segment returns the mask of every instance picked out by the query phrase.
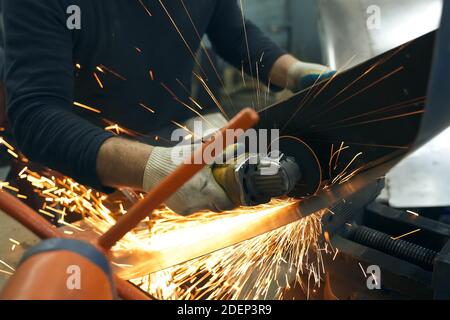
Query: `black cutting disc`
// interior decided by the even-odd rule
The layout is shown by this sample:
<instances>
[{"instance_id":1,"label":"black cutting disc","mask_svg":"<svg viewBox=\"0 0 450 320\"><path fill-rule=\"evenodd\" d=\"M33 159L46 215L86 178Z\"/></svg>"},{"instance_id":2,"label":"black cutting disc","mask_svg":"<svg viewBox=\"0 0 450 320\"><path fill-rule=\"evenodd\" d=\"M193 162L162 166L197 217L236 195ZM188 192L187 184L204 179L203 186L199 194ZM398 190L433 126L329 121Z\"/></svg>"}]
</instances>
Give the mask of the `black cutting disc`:
<instances>
[{"instance_id":1,"label":"black cutting disc","mask_svg":"<svg viewBox=\"0 0 450 320\"><path fill-rule=\"evenodd\" d=\"M279 149L286 156L295 158L296 161L300 169L301 174L301 178L297 183L294 189L289 195L290 197L301 198L309 197L315 195L320 189L322 177L322 170L318 159L313 150L304 142L298 138L289 136L279 137Z\"/></svg>"}]
</instances>

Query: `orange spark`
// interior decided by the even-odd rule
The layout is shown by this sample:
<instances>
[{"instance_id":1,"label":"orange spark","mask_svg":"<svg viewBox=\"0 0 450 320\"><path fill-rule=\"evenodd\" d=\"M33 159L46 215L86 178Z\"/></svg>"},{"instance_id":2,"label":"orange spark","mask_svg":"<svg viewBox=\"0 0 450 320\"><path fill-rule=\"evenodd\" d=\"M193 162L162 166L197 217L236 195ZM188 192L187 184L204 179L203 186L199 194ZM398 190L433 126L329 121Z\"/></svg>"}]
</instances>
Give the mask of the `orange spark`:
<instances>
[{"instance_id":1,"label":"orange spark","mask_svg":"<svg viewBox=\"0 0 450 320\"><path fill-rule=\"evenodd\" d=\"M200 42L200 45L211 66L225 93L232 107L234 108L234 104L227 90L223 80L215 65L207 48L204 43L203 38L200 34L187 8L183 0L180 0L187 15Z\"/></svg>"},{"instance_id":2,"label":"orange spark","mask_svg":"<svg viewBox=\"0 0 450 320\"><path fill-rule=\"evenodd\" d=\"M409 210L405 211L417 217L418 216L420 215L416 212Z\"/></svg>"},{"instance_id":3,"label":"orange spark","mask_svg":"<svg viewBox=\"0 0 450 320\"><path fill-rule=\"evenodd\" d=\"M193 58L195 62L200 69L203 74L206 74L203 69L196 55L193 50L189 45L180 29L167 9L162 1L163 0L159 0L159 2L161 6L177 32L181 38L186 47Z\"/></svg>"},{"instance_id":4,"label":"orange spark","mask_svg":"<svg viewBox=\"0 0 450 320\"><path fill-rule=\"evenodd\" d=\"M9 149L13 151L14 149L14 147L5 140L4 139L3 137L0 137L0 144L3 144L4 145Z\"/></svg>"},{"instance_id":5,"label":"orange spark","mask_svg":"<svg viewBox=\"0 0 450 320\"><path fill-rule=\"evenodd\" d=\"M334 109L339 106L356 96L367 90L372 87L376 85L399 72L404 70L404 67L402 66L382 77L376 81L375 81L366 87L353 94L349 97L340 102L336 105L330 109L330 110Z\"/></svg>"},{"instance_id":6,"label":"orange spark","mask_svg":"<svg viewBox=\"0 0 450 320\"><path fill-rule=\"evenodd\" d=\"M367 278L367 275L361 263L358 263L363 273L365 278Z\"/></svg>"},{"instance_id":7,"label":"orange spark","mask_svg":"<svg viewBox=\"0 0 450 320\"><path fill-rule=\"evenodd\" d=\"M138 0L141 5L149 16L152 17L152 14L148 8L142 1L143 0Z\"/></svg>"},{"instance_id":8,"label":"orange spark","mask_svg":"<svg viewBox=\"0 0 450 320\"><path fill-rule=\"evenodd\" d=\"M155 111L144 104L143 103L139 103L139 105L148 111L154 114L155 114Z\"/></svg>"},{"instance_id":9,"label":"orange spark","mask_svg":"<svg viewBox=\"0 0 450 320\"><path fill-rule=\"evenodd\" d=\"M228 117L227 114L219 101L211 90L207 84L201 76L194 72L193 73L194 75L202 85L203 86L205 90L211 98L222 114L226 117Z\"/></svg>"},{"instance_id":10,"label":"orange spark","mask_svg":"<svg viewBox=\"0 0 450 320\"><path fill-rule=\"evenodd\" d=\"M213 127L209 121L202 115L196 110L184 102L179 99L178 97L165 83L161 82L161 86L171 95L172 95L173 99L191 111L212 127Z\"/></svg>"},{"instance_id":11,"label":"orange spark","mask_svg":"<svg viewBox=\"0 0 450 320\"><path fill-rule=\"evenodd\" d=\"M98 84L101 89L105 88L104 87L103 83L101 81L96 72L93 72L93 75Z\"/></svg>"},{"instance_id":12,"label":"orange spark","mask_svg":"<svg viewBox=\"0 0 450 320\"><path fill-rule=\"evenodd\" d=\"M418 232L422 230L421 229L417 229L415 230L414 230L410 232L404 234L396 237L391 237L391 239L396 240Z\"/></svg>"},{"instance_id":13,"label":"orange spark","mask_svg":"<svg viewBox=\"0 0 450 320\"><path fill-rule=\"evenodd\" d=\"M102 71L103 69L117 77L122 80L124 81L128 80L123 76L121 75L117 72L103 65L101 65L97 68L100 68Z\"/></svg>"},{"instance_id":14,"label":"orange spark","mask_svg":"<svg viewBox=\"0 0 450 320\"><path fill-rule=\"evenodd\" d=\"M120 127L116 124L115 124L113 125L112 125L105 127L105 130L108 131L113 131L115 130L118 135L121 133Z\"/></svg>"},{"instance_id":15,"label":"orange spark","mask_svg":"<svg viewBox=\"0 0 450 320\"><path fill-rule=\"evenodd\" d=\"M101 111L92 107L88 106L78 102L74 102L73 104L78 107L91 111L95 113L101 113Z\"/></svg>"},{"instance_id":16,"label":"orange spark","mask_svg":"<svg viewBox=\"0 0 450 320\"><path fill-rule=\"evenodd\" d=\"M20 244L21 243L16 240L12 238L9 238L9 241L13 243L13 244L20 245Z\"/></svg>"},{"instance_id":17,"label":"orange spark","mask_svg":"<svg viewBox=\"0 0 450 320\"><path fill-rule=\"evenodd\" d=\"M425 113L425 110L420 110L412 112L406 113L405 113L397 115L389 116L371 120L364 121L362 122L354 123L347 125L326 128L319 131L326 131L356 126L373 123L386 121L390 120L394 120L400 118L417 115Z\"/></svg>"},{"instance_id":18,"label":"orange spark","mask_svg":"<svg viewBox=\"0 0 450 320\"><path fill-rule=\"evenodd\" d=\"M38 211L44 215L48 216L52 218L55 218L55 215L49 212L42 209L38 209L40 210Z\"/></svg>"},{"instance_id":19,"label":"orange spark","mask_svg":"<svg viewBox=\"0 0 450 320\"><path fill-rule=\"evenodd\" d=\"M18 158L18 154L13 151L9 149L7 149L7 152L13 156L13 157L17 159Z\"/></svg>"},{"instance_id":20,"label":"orange spark","mask_svg":"<svg viewBox=\"0 0 450 320\"><path fill-rule=\"evenodd\" d=\"M189 97L189 100L201 110L203 110L202 106L193 98L191 97Z\"/></svg>"}]
</instances>

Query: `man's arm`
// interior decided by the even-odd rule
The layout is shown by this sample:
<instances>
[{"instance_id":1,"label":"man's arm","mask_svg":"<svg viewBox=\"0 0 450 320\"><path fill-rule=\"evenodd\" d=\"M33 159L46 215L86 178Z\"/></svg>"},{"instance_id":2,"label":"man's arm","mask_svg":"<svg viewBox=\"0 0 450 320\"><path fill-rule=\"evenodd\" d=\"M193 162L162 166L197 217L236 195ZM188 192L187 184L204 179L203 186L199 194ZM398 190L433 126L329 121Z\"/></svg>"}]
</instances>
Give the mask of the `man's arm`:
<instances>
[{"instance_id":1,"label":"man's arm","mask_svg":"<svg viewBox=\"0 0 450 320\"><path fill-rule=\"evenodd\" d=\"M280 48L272 41L257 27L251 22L245 19L245 32L241 11L236 0L217 0L215 11L208 26L207 33L213 45L216 52L228 62L240 70L243 66L245 72L256 77L258 74L260 80L266 83L270 82L284 88L285 84L283 80L283 76L278 74L277 78L271 79L271 71L276 61L288 53Z\"/></svg>"},{"instance_id":2,"label":"man's arm","mask_svg":"<svg viewBox=\"0 0 450 320\"><path fill-rule=\"evenodd\" d=\"M146 165L152 151L154 147L135 141L122 138L110 138L100 148L97 159L97 171L99 179L103 185L117 188L122 187L129 187L138 190L143 190L143 178Z\"/></svg>"},{"instance_id":3,"label":"man's arm","mask_svg":"<svg viewBox=\"0 0 450 320\"><path fill-rule=\"evenodd\" d=\"M241 10L238 5L236 0L217 0L216 8L207 31L216 51L226 60L239 69L243 66L245 71L249 74L255 77L259 74L259 80L264 82L273 84L281 88L287 88L293 91L298 91L314 83L317 78L324 78L329 77L333 74L330 69L324 66L317 64L303 62L288 54L263 34L261 30L248 20L245 20L245 30Z\"/></svg>"},{"instance_id":4,"label":"man's arm","mask_svg":"<svg viewBox=\"0 0 450 320\"><path fill-rule=\"evenodd\" d=\"M72 177L79 182L101 190L105 187L131 187L141 190L145 165L151 151L151 147L135 141L114 137L113 134L93 125L73 112L73 92L72 35L65 25L66 14L63 1L57 0L36 1L32 0L5 0L6 58L6 80L8 95L8 113L13 131L20 148L30 159L57 170Z\"/></svg>"},{"instance_id":5,"label":"man's arm","mask_svg":"<svg viewBox=\"0 0 450 320\"><path fill-rule=\"evenodd\" d=\"M288 54L285 54L278 58L274 64L272 68L269 76L272 82L276 85L283 88L288 88L292 86L292 79L288 78L289 71L295 64L299 62L299 60Z\"/></svg>"},{"instance_id":6,"label":"man's arm","mask_svg":"<svg viewBox=\"0 0 450 320\"><path fill-rule=\"evenodd\" d=\"M61 0L36 1L32 0L4 0L4 7L6 56L5 73L8 101L8 115L13 132L20 149L31 160L57 170L72 177L79 182L101 190L106 186L126 185L132 179L143 172L139 166L133 167L136 172L129 172L125 175L121 175L121 170L126 170L129 164L147 160L141 153L133 154L133 143L124 144L126 158L117 154L111 154L110 149L112 142L103 147L105 141L116 141L113 134L93 125L73 112L73 82L74 73L72 57L72 35L66 26L66 14L65 1ZM99 165L103 179L99 178L97 171L97 158L99 158ZM104 178L106 169L111 173L111 177ZM131 185L139 185L137 178ZM100 149L107 151L98 156Z\"/></svg>"},{"instance_id":7,"label":"man's arm","mask_svg":"<svg viewBox=\"0 0 450 320\"><path fill-rule=\"evenodd\" d=\"M6 80L8 96L8 113L16 140L21 150L32 160L57 170L72 177L78 182L101 190L104 186L119 187L129 187L146 191L153 188L174 171L179 164L174 154L180 154L181 149L152 147L135 141L119 138L75 115L72 109L73 72L72 59L72 36L65 26L65 9L62 0L5 0L6 53ZM210 168L206 167L166 201L167 205L178 213L187 214L206 209L219 211L232 209L234 205L221 187L215 180Z\"/></svg>"}]
</instances>

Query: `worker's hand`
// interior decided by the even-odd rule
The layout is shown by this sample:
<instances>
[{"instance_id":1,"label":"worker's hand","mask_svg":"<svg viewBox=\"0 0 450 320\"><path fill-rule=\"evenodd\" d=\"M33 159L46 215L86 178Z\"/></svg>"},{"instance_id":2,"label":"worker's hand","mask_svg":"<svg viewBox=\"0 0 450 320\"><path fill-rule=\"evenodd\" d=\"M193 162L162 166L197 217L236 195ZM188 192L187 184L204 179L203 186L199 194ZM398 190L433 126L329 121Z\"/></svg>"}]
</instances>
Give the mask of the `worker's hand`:
<instances>
[{"instance_id":1,"label":"worker's hand","mask_svg":"<svg viewBox=\"0 0 450 320\"><path fill-rule=\"evenodd\" d=\"M308 63L299 61L291 66L288 71L288 83L287 88L294 92L298 92L313 85L317 81L324 80L330 78L337 72L332 70L326 66L318 64Z\"/></svg>"},{"instance_id":2,"label":"worker's hand","mask_svg":"<svg viewBox=\"0 0 450 320\"><path fill-rule=\"evenodd\" d=\"M203 210L209 210L219 212L233 209L235 206L221 187L216 181L214 177L210 166L206 166L201 172L196 175L167 200L165 203L170 209L179 214L188 215ZM155 147L152 152L148 160L145 170L143 180L143 189L147 191L154 187L168 175L172 173L183 161L198 145L186 145L182 146L177 146L173 148L165 148Z\"/></svg>"}]
</instances>

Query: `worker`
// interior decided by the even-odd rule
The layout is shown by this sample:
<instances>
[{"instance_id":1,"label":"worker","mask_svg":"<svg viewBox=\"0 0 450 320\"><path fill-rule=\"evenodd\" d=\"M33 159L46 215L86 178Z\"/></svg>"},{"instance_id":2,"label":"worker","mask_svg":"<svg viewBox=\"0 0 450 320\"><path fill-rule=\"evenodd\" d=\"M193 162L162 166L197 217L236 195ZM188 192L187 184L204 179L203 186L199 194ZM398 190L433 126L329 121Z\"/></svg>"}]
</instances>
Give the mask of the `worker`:
<instances>
[{"instance_id":1,"label":"worker","mask_svg":"<svg viewBox=\"0 0 450 320\"><path fill-rule=\"evenodd\" d=\"M227 0L3 0L5 36L5 78L7 97L7 114L17 143L21 151L31 160L56 170L98 190L108 192L124 187L147 191L154 187L177 167L171 155L173 147L163 147L129 138L120 137L105 129L105 124L117 124L121 127L143 135L186 122L195 115L186 105L189 101L192 72L196 64L195 53L204 34L208 36L216 53L234 66L250 74L258 74L260 81L296 91L330 71L326 66L299 61L274 44L251 21L246 21L244 33L241 11L236 0ZM205 209L219 211L231 209L234 205L213 177L210 167L206 167L167 201L167 206L182 215Z\"/></svg>"}]
</instances>

